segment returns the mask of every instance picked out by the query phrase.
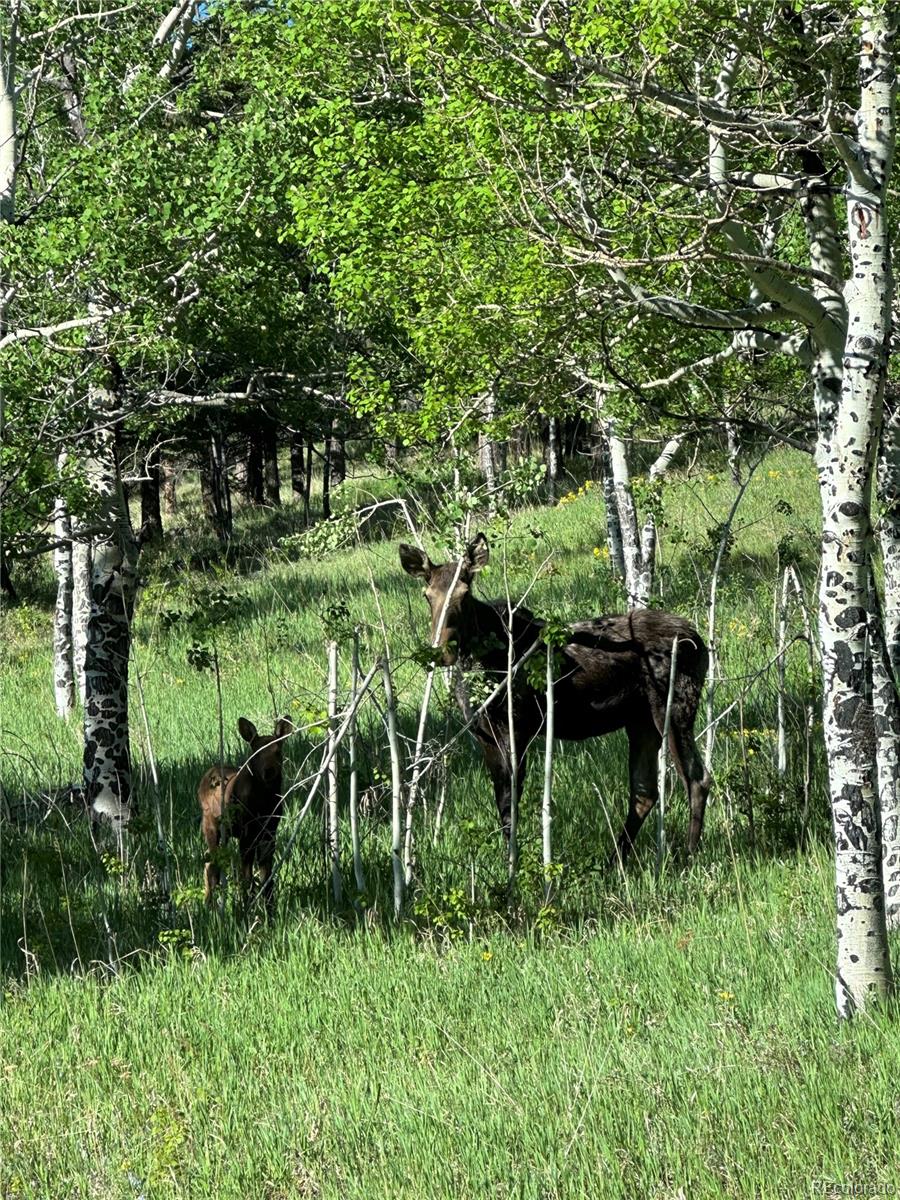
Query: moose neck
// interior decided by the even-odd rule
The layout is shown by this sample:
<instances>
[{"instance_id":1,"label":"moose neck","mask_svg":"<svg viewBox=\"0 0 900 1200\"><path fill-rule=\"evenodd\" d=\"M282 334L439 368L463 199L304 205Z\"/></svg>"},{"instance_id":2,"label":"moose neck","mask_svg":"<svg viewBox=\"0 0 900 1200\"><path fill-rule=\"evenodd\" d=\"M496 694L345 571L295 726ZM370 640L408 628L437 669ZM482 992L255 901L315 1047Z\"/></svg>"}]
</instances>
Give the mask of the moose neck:
<instances>
[{"instance_id":1,"label":"moose neck","mask_svg":"<svg viewBox=\"0 0 900 1200\"><path fill-rule=\"evenodd\" d=\"M460 652L477 660L485 670L506 670L508 665L508 634L509 612L506 600L486 602L470 595L466 604L465 619L459 623L459 644ZM514 658L518 659L537 637L543 623L528 610L520 607L513 615L513 630Z\"/></svg>"}]
</instances>

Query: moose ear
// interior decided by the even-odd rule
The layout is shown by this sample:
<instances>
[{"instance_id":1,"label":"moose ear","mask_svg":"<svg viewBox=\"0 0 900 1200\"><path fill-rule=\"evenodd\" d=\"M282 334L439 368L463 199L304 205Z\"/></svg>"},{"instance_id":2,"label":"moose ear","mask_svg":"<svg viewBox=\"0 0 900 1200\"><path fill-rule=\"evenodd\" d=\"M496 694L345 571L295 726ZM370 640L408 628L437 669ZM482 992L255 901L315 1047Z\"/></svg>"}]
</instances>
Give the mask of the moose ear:
<instances>
[{"instance_id":1,"label":"moose ear","mask_svg":"<svg viewBox=\"0 0 900 1200\"><path fill-rule=\"evenodd\" d=\"M238 728L240 735L245 742L252 743L258 736L258 732L256 727L252 722L242 716L238 721Z\"/></svg>"},{"instance_id":2,"label":"moose ear","mask_svg":"<svg viewBox=\"0 0 900 1200\"><path fill-rule=\"evenodd\" d=\"M476 572L486 566L489 560L489 548L487 540L484 534L479 531L474 540L466 547L465 562L470 571Z\"/></svg>"},{"instance_id":3,"label":"moose ear","mask_svg":"<svg viewBox=\"0 0 900 1200\"><path fill-rule=\"evenodd\" d=\"M430 578L433 568L431 561L426 553L417 547L402 543L399 547L399 557L403 569L412 576L420 578L427 582Z\"/></svg>"},{"instance_id":4,"label":"moose ear","mask_svg":"<svg viewBox=\"0 0 900 1200\"><path fill-rule=\"evenodd\" d=\"M293 731L293 725L289 718L283 717L277 721L275 728L275 732L274 736L278 739L283 739L290 735Z\"/></svg>"}]
</instances>

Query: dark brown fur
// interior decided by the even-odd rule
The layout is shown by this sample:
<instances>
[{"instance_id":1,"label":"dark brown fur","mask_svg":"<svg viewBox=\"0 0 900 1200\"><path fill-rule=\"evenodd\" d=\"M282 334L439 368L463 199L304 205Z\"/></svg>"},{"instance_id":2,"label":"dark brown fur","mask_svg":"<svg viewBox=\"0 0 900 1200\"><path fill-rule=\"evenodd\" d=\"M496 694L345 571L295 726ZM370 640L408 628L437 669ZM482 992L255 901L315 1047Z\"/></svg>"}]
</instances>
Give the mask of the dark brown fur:
<instances>
[{"instance_id":1,"label":"dark brown fur","mask_svg":"<svg viewBox=\"0 0 900 1200\"><path fill-rule=\"evenodd\" d=\"M259 889L270 909L273 901L272 863L278 826L282 813L282 750L284 740L293 729L286 717L276 722L274 736L261 736L252 722L240 717L238 724L240 735L250 745L250 755L241 768L213 766L203 777L197 791L202 814L202 830L209 852L204 878L206 901L211 902L221 876L217 852L232 836L239 841L242 884L245 901L249 897L255 866L259 874Z\"/></svg>"},{"instance_id":2,"label":"dark brown fur","mask_svg":"<svg viewBox=\"0 0 900 1200\"><path fill-rule=\"evenodd\" d=\"M677 671L670 721L670 751L688 793L691 813L687 841L688 855L695 853L701 836L710 781L692 732L708 664L708 650L694 627L679 615L648 609L577 622L571 626L572 639L562 650L564 663L555 683L554 725L556 738L578 741L624 728L629 738L630 801L628 814L617 845L617 858L625 860L641 826L658 799L657 766L666 709L673 639L678 638ZM504 673L507 667L508 611L506 601L482 602L471 593L475 573L488 562L487 540L479 533L460 561L434 565L423 551L404 544L399 548L402 568L425 582L424 593L432 612L432 640L442 649L444 665L452 665L460 654L476 659L487 672ZM502 828L509 833L512 781L507 696L502 693L474 726L493 785ZM544 726L546 695L527 684L520 672L514 687L513 729L519 781L523 780L527 748ZM544 622L522 607L513 616L514 653L517 661L539 636ZM438 633L439 618L449 591L444 628Z\"/></svg>"}]
</instances>

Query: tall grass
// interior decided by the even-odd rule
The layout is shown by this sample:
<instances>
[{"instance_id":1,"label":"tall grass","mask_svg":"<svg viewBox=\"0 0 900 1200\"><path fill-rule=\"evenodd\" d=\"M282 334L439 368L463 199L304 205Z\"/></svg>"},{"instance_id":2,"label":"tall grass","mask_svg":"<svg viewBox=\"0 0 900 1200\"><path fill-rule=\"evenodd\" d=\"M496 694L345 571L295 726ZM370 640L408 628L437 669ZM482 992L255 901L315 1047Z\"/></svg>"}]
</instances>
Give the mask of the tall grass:
<instances>
[{"instance_id":1,"label":"tall grass","mask_svg":"<svg viewBox=\"0 0 900 1200\"><path fill-rule=\"evenodd\" d=\"M800 456L779 452L756 474L738 514L719 592L720 714L712 769L717 786L699 862L686 872L670 861L654 881L652 831L624 877L604 866L628 799L625 737L559 745L554 770L554 855L560 867L552 904L546 903L540 829L541 755L535 751L522 793L519 887L511 897L489 784L469 739L458 739L446 762L446 807L440 837L434 838L440 771L429 776L416 818L416 873L400 926L391 921L390 776L381 717L370 703L359 714L360 833L368 888L334 909L320 817L294 822L325 735L325 640L336 619L360 629L364 672L389 638L402 735L413 740L424 678L427 607L396 561L397 524L364 543L303 559L273 539L296 528L296 514L238 514L237 552L224 562L188 508L182 534L151 564L135 624L134 670L140 678L160 788L150 786L148 735L136 712L133 727L139 815L128 862L95 851L78 803L66 789L80 777L80 731L53 713L49 613L37 577L28 603L4 613L3 792L12 817L5 823L0 944L9 993L0 1023L8 1095L0 1119L5 1196L583 1196L803 1195L812 1176L849 1180L865 1167L867 1182L890 1180L897 1037L880 1019L847 1032L829 1025L832 906L822 754L805 743L803 707L814 687L803 645L792 645L787 666L790 751L787 785L775 774L775 589L786 560L796 561L811 597L818 540L813 471ZM302 731L289 741L285 780L295 784L279 841L295 833L272 926L200 904L202 863L195 794L200 774L219 757L215 678L187 660L198 636L216 646L230 751L237 757L236 718L246 714L262 728L287 712ZM604 554L602 500L591 488L574 489L559 507L521 512L494 545L494 565L478 580L482 594L499 594L505 571L538 613L571 620L624 607ZM710 571L734 490L722 473L687 472L666 486L657 601L704 624ZM437 745L460 723L447 689L437 686L429 735ZM227 614L212 630L190 623L212 586L228 592ZM687 809L679 786L667 819L669 844L684 840ZM161 803L171 890L165 889L150 799ZM344 695L350 679L349 637L340 669ZM346 485L350 501L380 484ZM347 844L342 876L353 878Z\"/></svg>"}]
</instances>

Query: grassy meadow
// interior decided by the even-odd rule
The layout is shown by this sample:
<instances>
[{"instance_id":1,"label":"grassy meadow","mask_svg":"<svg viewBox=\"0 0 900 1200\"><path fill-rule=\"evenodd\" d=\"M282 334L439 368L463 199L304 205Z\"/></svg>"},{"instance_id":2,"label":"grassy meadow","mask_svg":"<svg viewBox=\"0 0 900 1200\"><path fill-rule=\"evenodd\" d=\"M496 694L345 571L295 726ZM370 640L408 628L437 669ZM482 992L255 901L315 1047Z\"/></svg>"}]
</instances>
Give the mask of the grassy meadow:
<instances>
[{"instance_id":1,"label":"grassy meadow","mask_svg":"<svg viewBox=\"0 0 900 1200\"><path fill-rule=\"evenodd\" d=\"M341 633L341 689L349 685L349 627L359 627L363 670L389 645L407 757L416 734L428 607L396 559L405 528L400 510L385 506L350 544L334 548L322 534L304 538L299 509L237 512L235 546L228 560L206 535L193 489L186 487L165 546L146 559L134 634L132 730L138 810L126 863L94 844L77 797L81 731L54 716L50 657L51 585L43 563L21 580L22 602L2 613L2 782L4 803L0 939L5 993L0 1018L0 1197L7 1198L380 1197L793 1197L813 1193L815 1180L900 1186L896 1141L900 1036L883 1014L839 1028L833 1017L833 895L820 726L808 720L817 689L805 640L791 643L786 668L787 776L775 772L777 618L774 603L785 564L794 561L813 613L818 534L814 469L804 456L779 451L758 467L735 516L718 586L713 801L699 858L687 871L671 856L656 880L653 821L624 874L605 865L627 804L625 735L558 747L554 785L554 895L547 901L540 859L541 742L534 750L522 798L520 880L511 894L490 786L469 738L460 736L430 776L415 815L416 869L402 921L392 919L390 773L380 715L373 700L360 709L360 779L365 891L357 893L346 845L343 906L332 905L320 807L295 820L321 754L328 632ZM279 840L292 848L281 870L275 921L243 918L230 894L214 909L204 907L196 782L219 755L215 654L228 758L238 758L237 717L250 716L266 733L280 713L295 721L284 774L291 793ZM494 559L478 583L482 595L529 591L530 608L569 621L625 607L606 555L600 489L576 483L555 508L528 507L489 527ZM711 570L736 490L724 470L693 464L665 484L656 603L694 619L705 636ZM427 737L438 748L461 724L444 681L437 681ZM341 489L346 509L389 496L385 480L360 474ZM670 773L667 839L677 850L687 827L685 798ZM440 494L409 495L413 515L439 508ZM804 631L794 604L789 635Z\"/></svg>"}]
</instances>

